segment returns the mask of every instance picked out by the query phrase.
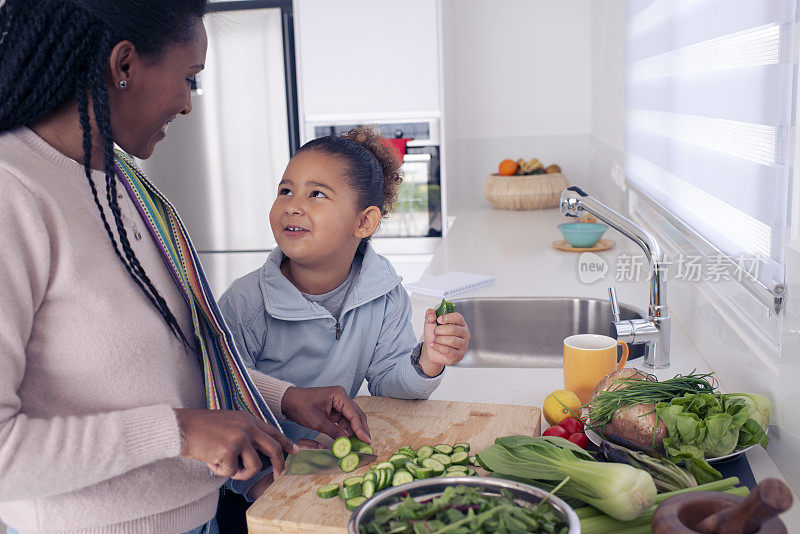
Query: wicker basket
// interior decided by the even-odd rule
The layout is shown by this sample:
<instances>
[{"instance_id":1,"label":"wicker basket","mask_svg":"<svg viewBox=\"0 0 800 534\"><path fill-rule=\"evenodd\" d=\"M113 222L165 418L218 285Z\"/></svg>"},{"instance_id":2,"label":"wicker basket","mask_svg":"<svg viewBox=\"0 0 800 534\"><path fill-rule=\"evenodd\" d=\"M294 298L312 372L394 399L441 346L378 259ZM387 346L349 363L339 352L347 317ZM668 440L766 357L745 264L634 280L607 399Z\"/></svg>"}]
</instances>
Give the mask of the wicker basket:
<instances>
[{"instance_id":1,"label":"wicker basket","mask_svg":"<svg viewBox=\"0 0 800 534\"><path fill-rule=\"evenodd\" d=\"M483 195L492 206L499 209L520 210L527 210L553 208L558 207L561 193L569 184L563 174L559 173L551 174L505 176L497 174L490 175L486 181L483 190Z\"/></svg>"}]
</instances>

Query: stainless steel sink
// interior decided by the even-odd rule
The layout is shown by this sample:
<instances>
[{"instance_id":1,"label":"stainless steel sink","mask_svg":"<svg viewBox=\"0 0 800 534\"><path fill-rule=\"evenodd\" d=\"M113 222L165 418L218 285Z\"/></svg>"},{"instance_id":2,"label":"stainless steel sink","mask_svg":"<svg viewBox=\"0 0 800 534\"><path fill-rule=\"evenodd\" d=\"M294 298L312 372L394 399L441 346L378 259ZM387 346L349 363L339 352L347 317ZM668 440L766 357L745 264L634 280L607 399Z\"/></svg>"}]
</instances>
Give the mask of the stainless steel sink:
<instances>
[{"instance_id":1,"label":"stainless steel sink","mask_svg":"<svg viewBox=\"0 0 800 534\"><path fill-rule=\"evenodd\" d=\"M562 343L564 338L577 333L592 333L608 335L611 316L610 302L601 299L536 297L532 298L467 298L454 300L458 311L465 317L471 333L470 346L463 360L456 365L466 367L553 368L562 368ZM620 303L621 320L643 318L645 313L634 307ZM630 345L630 358L642 356L644 346Z\"/></svg>"}]
</instances>

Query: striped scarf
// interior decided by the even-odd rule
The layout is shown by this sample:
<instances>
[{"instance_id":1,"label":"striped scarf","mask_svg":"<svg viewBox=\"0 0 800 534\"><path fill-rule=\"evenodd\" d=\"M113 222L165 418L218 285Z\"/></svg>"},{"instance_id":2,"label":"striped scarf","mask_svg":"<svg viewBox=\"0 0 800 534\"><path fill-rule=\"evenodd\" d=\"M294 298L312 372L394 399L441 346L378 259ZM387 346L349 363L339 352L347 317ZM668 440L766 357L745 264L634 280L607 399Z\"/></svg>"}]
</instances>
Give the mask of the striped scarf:
<instances>
[{"instance_id":1,"label":"striped scarf","mask_svg":"<svg viewBox=\"0 0 800 534\"><path fill-rule=\"evenodd\" d=\"M248 412L280 429L279 424L253 383L234 344L231 334L223 319L209 287L192 242L176 210L123 151L115 150L115 159L117 175L133 201L151 233L171 274L189 306L202 360L207 405L209 409L234 409Z\"/></svg>"}]
</instances>

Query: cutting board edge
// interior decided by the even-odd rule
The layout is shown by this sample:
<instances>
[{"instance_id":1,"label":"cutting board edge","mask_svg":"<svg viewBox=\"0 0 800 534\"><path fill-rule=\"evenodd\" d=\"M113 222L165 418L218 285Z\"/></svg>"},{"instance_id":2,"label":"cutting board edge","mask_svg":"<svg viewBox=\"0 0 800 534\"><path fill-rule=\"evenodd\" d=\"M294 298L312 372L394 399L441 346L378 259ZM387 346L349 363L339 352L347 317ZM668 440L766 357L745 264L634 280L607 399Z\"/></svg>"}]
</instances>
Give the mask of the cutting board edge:
<instances>
[{"instance_id":1,"label":"cutting board edge","mask_svg":"<svg viewBox=\"0 0 800 534\"><path fill-rule=\"evenodd\" d=\"M251 516L248 509L246 513L246 519L248 534L347 534L347 528L328 526L316 524L302 523L277 519L269 519Z\"/></svg>"}]
</instances>

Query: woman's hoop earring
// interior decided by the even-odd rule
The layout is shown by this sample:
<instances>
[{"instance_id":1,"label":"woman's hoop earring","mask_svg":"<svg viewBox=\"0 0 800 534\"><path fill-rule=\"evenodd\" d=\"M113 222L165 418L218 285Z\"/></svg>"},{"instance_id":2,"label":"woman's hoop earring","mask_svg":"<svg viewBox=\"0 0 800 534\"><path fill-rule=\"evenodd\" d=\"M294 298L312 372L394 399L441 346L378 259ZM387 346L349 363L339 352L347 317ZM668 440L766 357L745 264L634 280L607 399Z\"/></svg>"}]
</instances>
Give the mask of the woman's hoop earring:
<instances>
[{"instance_id":1,"label":"woman's hoop earring","mask_svg":"<svg viewBox=\"0 0 800 534\"><path fill-rule=\"evenodd\" d=\"M125 88L127 87L127 81L125 80L121 80L119 83L120 88L124 89Z\"/></svg>"}]
</instances>

